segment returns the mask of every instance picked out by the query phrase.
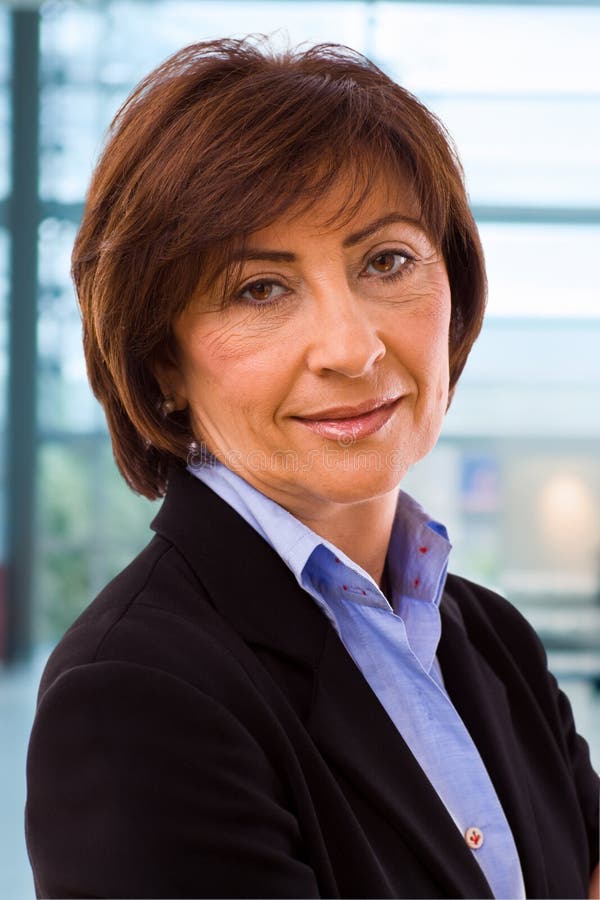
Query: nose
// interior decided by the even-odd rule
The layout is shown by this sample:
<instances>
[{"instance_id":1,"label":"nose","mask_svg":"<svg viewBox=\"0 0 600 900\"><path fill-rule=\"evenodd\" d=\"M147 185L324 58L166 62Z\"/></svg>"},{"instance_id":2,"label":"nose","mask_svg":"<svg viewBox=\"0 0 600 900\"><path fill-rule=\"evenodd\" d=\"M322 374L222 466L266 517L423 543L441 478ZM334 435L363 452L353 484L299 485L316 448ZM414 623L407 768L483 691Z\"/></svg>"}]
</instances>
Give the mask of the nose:
<instances>
[{"instance_id":1,"label":"nose","mask_svg":"<svg viewBox=\"0 0 600 900\"><path fill-rule=\"evenodd\" d=\"M315 293L315 316L309 337L307 357L308 368L317 374L336 372L350 378L356 378L366 375L385 354L386 347L378 332L375 320L375 305L351 290L346 281L342 283L331 284Z\"/></svg>"}]
</instances>

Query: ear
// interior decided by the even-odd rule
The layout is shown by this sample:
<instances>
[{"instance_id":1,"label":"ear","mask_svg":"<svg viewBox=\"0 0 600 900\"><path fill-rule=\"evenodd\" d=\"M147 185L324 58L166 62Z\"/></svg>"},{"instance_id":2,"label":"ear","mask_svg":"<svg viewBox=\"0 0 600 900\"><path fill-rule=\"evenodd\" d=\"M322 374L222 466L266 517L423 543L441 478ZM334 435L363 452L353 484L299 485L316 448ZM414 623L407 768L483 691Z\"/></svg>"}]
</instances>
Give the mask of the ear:
<instances>
[{"instance_id":1,"label":"ear","mask_svg":"<svg viewBox=\"0 0 600 900\"><path fill-rule=\"evenodd\" d=\"M184 410L188 404L183 376L171 350L164 348L159 357L154 360L150 368L159 386L163 399L163 403L168 404L167 414L179 410Z\"/></svg>"}]
</instances>

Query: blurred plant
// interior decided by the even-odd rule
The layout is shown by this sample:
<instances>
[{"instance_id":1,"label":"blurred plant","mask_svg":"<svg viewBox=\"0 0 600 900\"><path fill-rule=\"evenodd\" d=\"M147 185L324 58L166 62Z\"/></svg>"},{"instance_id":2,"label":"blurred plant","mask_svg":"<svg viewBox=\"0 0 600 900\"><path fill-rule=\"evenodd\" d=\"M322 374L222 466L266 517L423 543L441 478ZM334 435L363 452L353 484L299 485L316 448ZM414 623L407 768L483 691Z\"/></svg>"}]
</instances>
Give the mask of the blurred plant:
<instances>
[{"instance_id":1,"label":"blurred plant","mask_svg":"<svg viewBox=\"0 0 600 900\"><path fill-rule=\"evenodd\" d=\"M157 510L150 502L133 494L125 485L115 467L107 437L96 438L70 438L69 443L49 441L40 445L38 458L37 562L35 576L34 632L36 639L43 642L54 641L60 636L98 592L143 546L150 537L147 525Z\"/></svg>"}]
</instances>

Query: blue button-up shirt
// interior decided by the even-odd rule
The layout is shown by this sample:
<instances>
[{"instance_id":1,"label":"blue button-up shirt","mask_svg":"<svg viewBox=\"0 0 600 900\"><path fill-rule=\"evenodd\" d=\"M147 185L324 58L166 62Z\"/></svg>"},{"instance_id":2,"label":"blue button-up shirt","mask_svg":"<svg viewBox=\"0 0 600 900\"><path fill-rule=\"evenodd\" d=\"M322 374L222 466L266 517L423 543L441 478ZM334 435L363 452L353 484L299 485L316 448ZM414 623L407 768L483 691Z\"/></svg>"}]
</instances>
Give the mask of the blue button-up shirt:
<instances>
[{"instance_id":1,"label":"blue button-up shirt","mask_svg":"<svg viewBox=\"0 0 600 900\"><path fill-rule=\"evenodd\" d=\"M444 526L432 521L408 494L400 492L387 555L391 595L389 603L369 574L337 548L216 460L189 470L232 506L274 549L331 622L348 651L420 765L462 834L475 827L483 834L472 851L496 898L525 898L521 868L512 833L479 752L445 690L436 655L441 630L440 605L451 546Z\"/></svg>"}]
</instances>

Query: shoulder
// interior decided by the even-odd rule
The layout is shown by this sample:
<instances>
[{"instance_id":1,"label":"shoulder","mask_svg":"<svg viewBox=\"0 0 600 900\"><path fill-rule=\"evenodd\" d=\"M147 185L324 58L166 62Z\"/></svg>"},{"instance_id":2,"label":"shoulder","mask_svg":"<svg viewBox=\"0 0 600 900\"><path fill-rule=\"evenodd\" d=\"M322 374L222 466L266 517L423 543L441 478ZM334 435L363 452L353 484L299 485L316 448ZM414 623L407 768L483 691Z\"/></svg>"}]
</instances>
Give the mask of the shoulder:
<instances>
[{"instance_id":1,"label":"shoulder","mask_svg":"<svg viewBox=\"0 0 600 900\"><path fill-rule=\"evenodd\" d=\"M99 746L120 748L127 766L132 763L131 754L122 752L124 745L141 748L145 741L156 741L156 734L170 735L173 747L195 747L196 754L221 754L225 746L235 747L249 758L266 759L264 747L280 746L282 729L273 720L257 674L257 662L233 627L216 612L199 575L191 569L175 545L156 536L135 560L107 586L72 625L52 653L43 674L29 752L29 775L41 778L49 763L52 772L62 771L64 760L86 752L86 743L93 735ZM62 749L58 756L50 749L59 743Z\"/></svg>"},{"instance_id":2,"label":"shoulder","mask_svg":"<svg viewBox=\"0 0 600 900\"><path fill-rule=\"evenodd\" d=\"M531 703L550 721L555 730L563 717L564 695L559 690L556 680L549 671L546 651L540 638L525 617L509 600L492 590L463 578L449 574L441 607L447 623L451 620L467 638L468 646L487 670L491 669L507 691L516 708L531 709Z\"/></svg>"},{"instance_id":3,"label":"shoulder","mask_svg":"<svg viewBox=\"0 0 600 900\"><path fill-rule=\"evenodd\" d=\"M312 873L301 861L303 850L297 822L286 806L286 788L278 761L284 738L275 730L253 685L224 643L214 639L201 620L164 612L156 583L168 552L146 571L146 580L125 576L127 587L111 585L61 642L48 666L29 743L27 762L28 796L26 814L27 843L40 896L124 896L262 896L259 885L266 884L264 896L291 896L291 887L299 878L307 896L317 896ZM264 841L254 843L242 861L247 823L259 822ZM276 865L281 857L290 862L284 872Z\"/></svg>"},{"instance_id":4,"label":"shoulder","mask_svg":"<svg viewBox=\"0 0 600 900\"><path fill-rule=\"evenodd\" d=\"M175 546L157 535L134 560L104 588L67 631L50 656L41 681L39 699L40 704L49 690L59 683L73 685L110 680L111 672L118 672L120 678L130 678L137 683L145 677L153 682L189 684L201 690L208 684L219 684L228 677L242 678L241 668L231 648L236 642L232 629L214 610L201 580Z\"/></svg>"},{"instance_id":5,"label":"shoulder","mask_svg":"<svg viewBox=\"0 0 600 900\"><path fill-rule=\"evenodd\" d=\"M503 686L510 703L513 722L519 719L526 730L532 729L541 735L543 721L557 742L564 757L580 757L589 768L588 747L576 733L570 704L548 667L546 651L540 638L526 619L508 600L491 590L455 576L449 576L444 600L447 604L446 614L466 635L470 652L475 653L480 665L492 671Z\"/></svg>"},{"instance_id":6,"label":"shoulder","mask_svg":"<svg viewBox=\"0 0 600 900\"><path fill-rule=\"evenodd\" d=\"M513 653L517 653L534 648L545 658L543 647L535 631L525 617L507 598L484 586L450 573L447 578L444 595L444 602L450 616L458 617L472 640L477 641L492 641L503 645Z\"/></svg>"}]
</instances>

